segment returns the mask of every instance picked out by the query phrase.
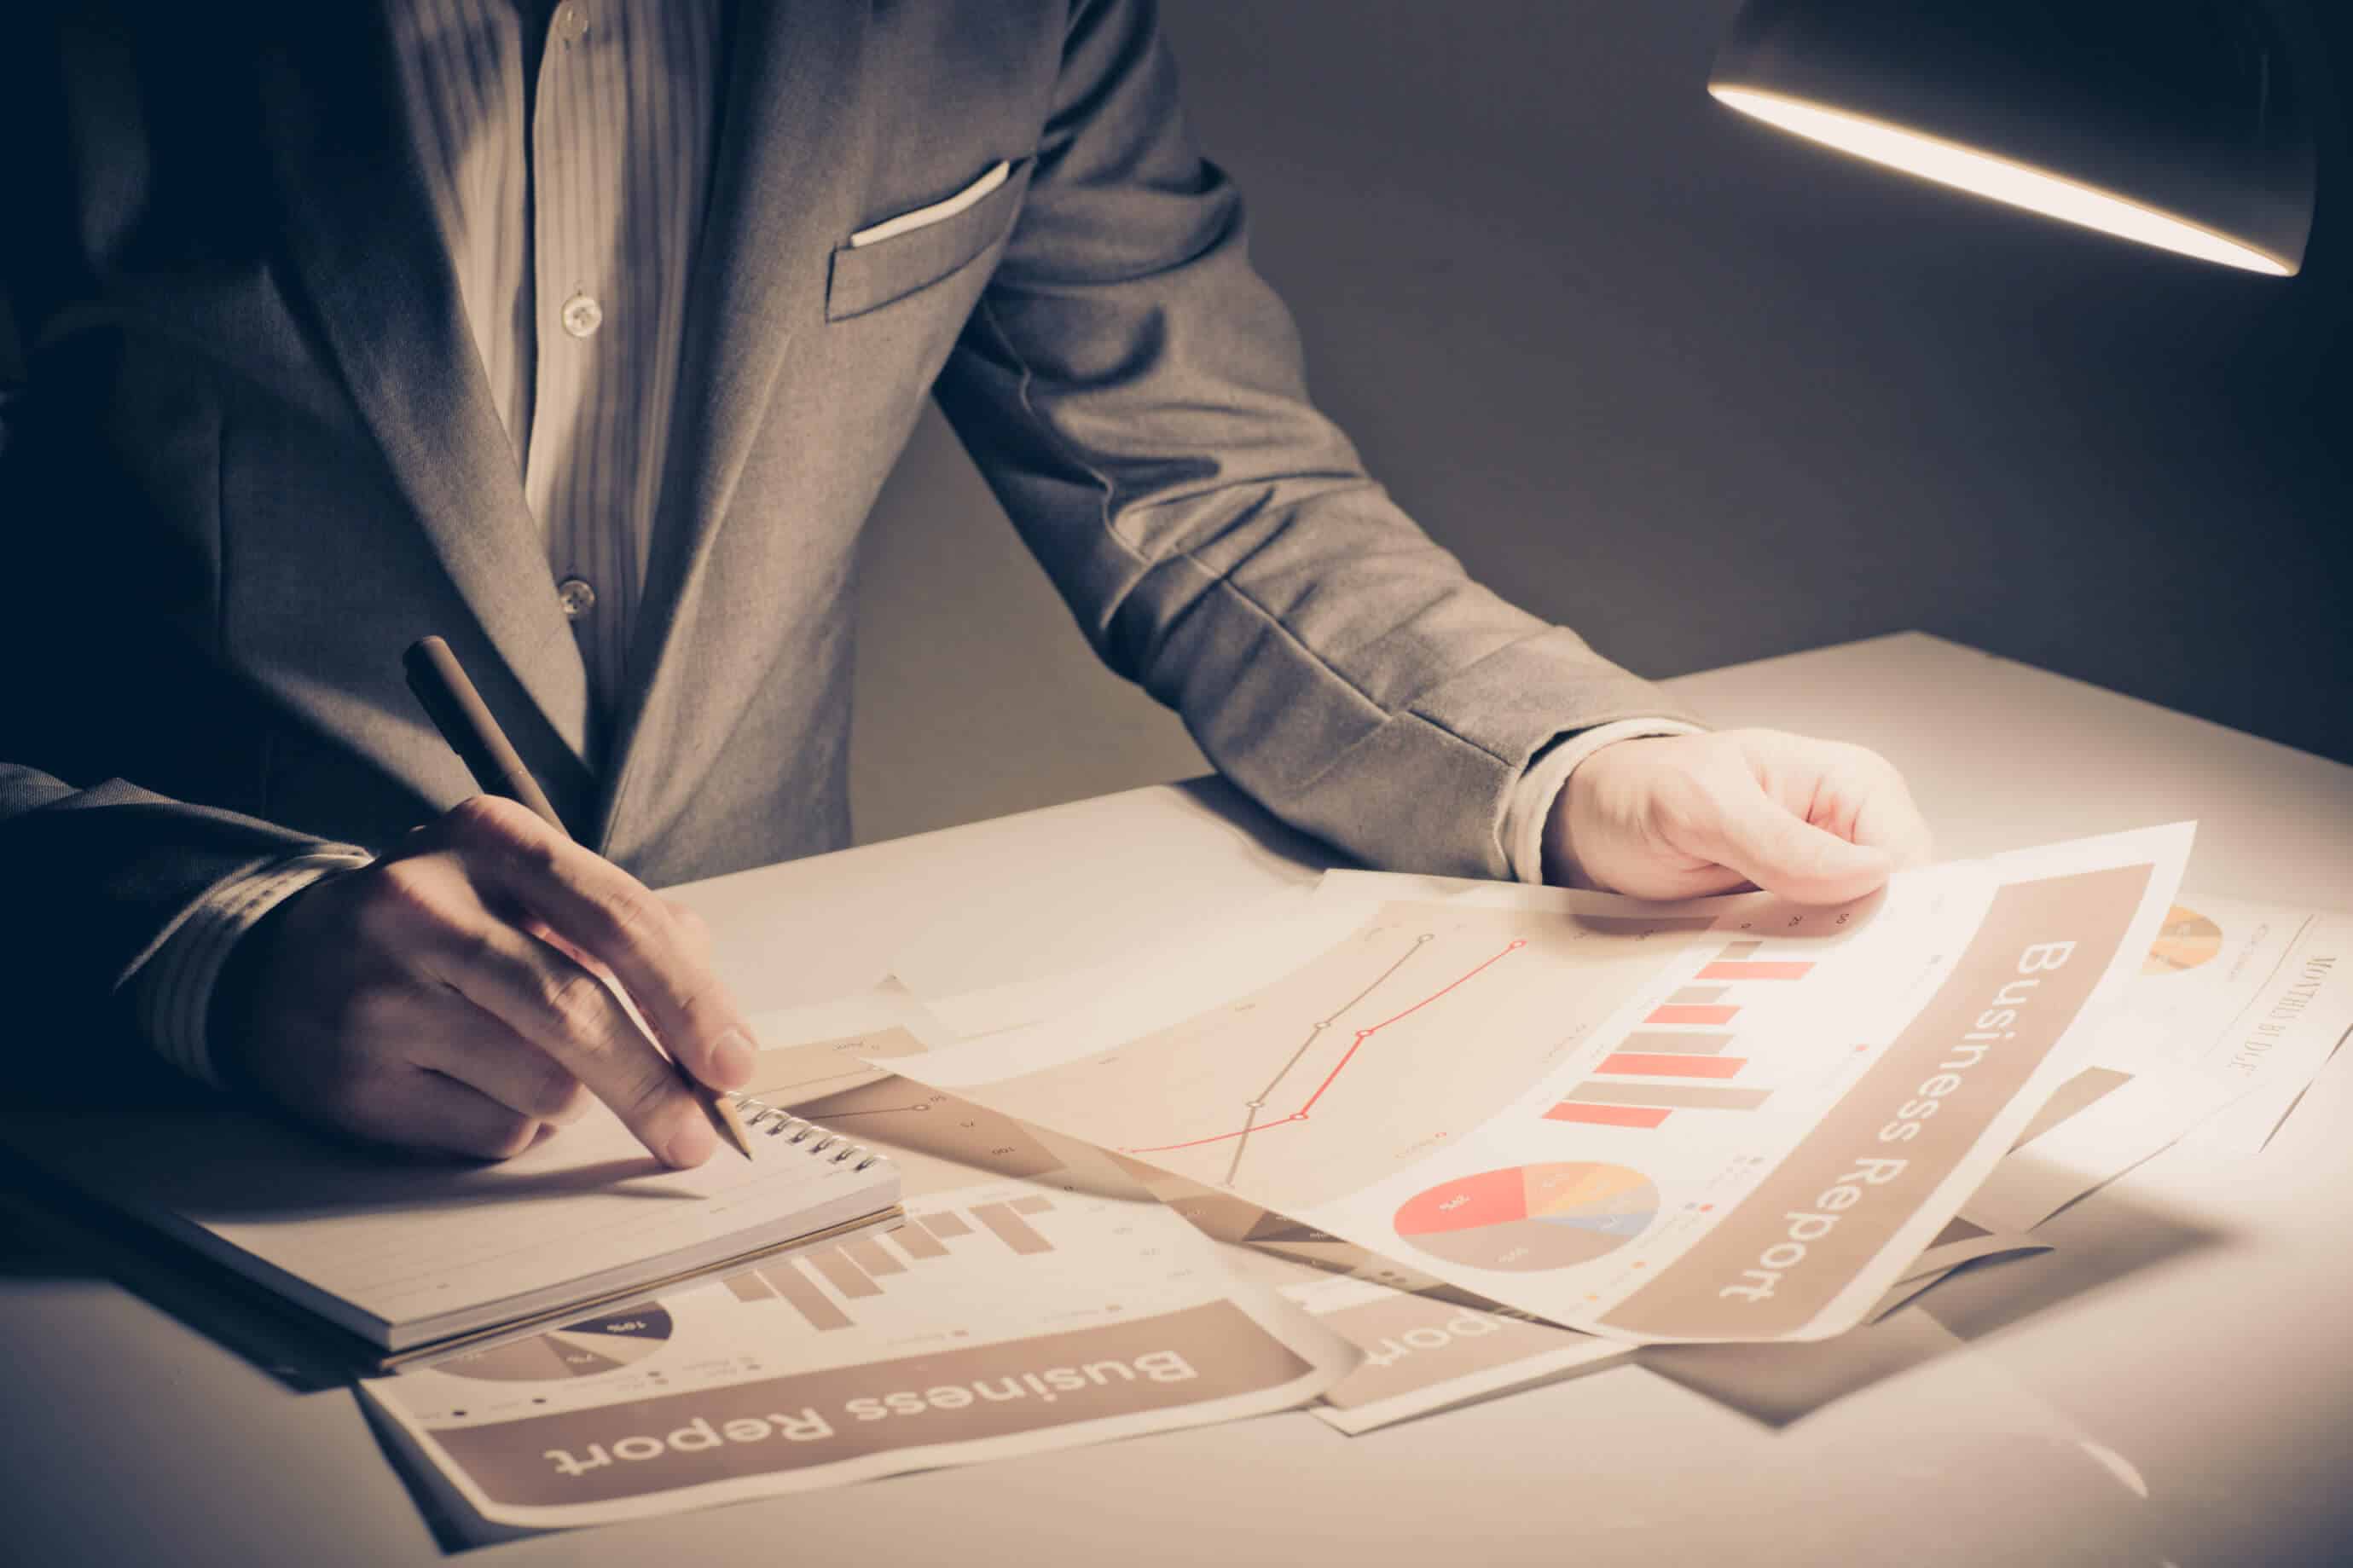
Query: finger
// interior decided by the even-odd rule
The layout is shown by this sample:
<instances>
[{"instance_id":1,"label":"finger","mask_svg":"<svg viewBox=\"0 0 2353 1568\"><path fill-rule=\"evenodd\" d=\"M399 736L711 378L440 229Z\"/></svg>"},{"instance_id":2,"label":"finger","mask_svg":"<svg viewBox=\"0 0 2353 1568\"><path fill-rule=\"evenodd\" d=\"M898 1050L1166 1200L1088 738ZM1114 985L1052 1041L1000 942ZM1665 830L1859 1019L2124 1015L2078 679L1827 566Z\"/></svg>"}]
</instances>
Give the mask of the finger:
<instances>
[{"instance_id":1,"label":"finger","mask_svg":"<svg viewBox=\"0 0 2353 1568\"><path fill-rule=\"evenodd\" d=\"M367 1095L365 1116L354 1122L354 1131L379 1142L480 1159L507 1159L533 1146L552 1130L536 1119L522 1114L473 1088L430 1070L413 1068L385 1076Z\"/></svg>"},{"instance_id":2,"label":"finger","mask_svg":"<svg viewBox=\"0 0 2353 1568\"><path fill-rule=\"evenodd\" d=\"M428 960L436 974L567 1071L608 1106L654 1155L679 1168L699 1164L713 1152L713 1135L702 1109L689 1093L671 1063L635 1023L602 978L543 942L494 920L485 911L479 926Z\"/></svg>"},{"instance_id":3,"label":"finger","mask_svg":"<svg viewBox=\"0 0 2353 1568\"><path fill-rule=\"evenodd\" d=\"M462 994L444 991L439 1005L422 1010L411 1032L406 1058L416 1065L468 1086L521 1115L554 1125L569 1125L587 1110L590 1096L580 1079L556 1059Z\"/></svg>"},{"instance_id":4,"label":"finger","mask_svg":"<svg viewBox=\"0 0 2353 1568\"><path fill-rule=\"evenodd\" d=\"M1932 836L1900 772L1878 752L1862 745L1816 740L1776 731L1748 731L1733 732L1765 791L1803 819L1838 837L1885 851L1894 868L1927 863L1932 852Z\"/></svg>"},{"instance_id":5,"label":"finger","mask_svg":"<svg viewBox=\"0 0 2353 1568\"><path fill-rule=\"evenodd\" d=\"M660 901L686 939L697 945L698 950L707 952L712 942L712 931L708 922L701 913L690 905L663 896Z\"/></svg>"},{"instance_id":6,"label":"finger","mask_svg":"<svg viewBox=\"0 0 2353 1568\"><path fill-rule=\"evenodd\" d=\"M471 811L468 827L491 854L467 857L468 870L487 884L483 889L512 900L611 970L670 1054L705 1083L723 1089L748 1083L756 1065L751 1035L732 998L703 954L676 922L660 899L624 870L559 834L512 803L496 801Z\"/></svg>"},{"instance_id":7,"label":"finger","mask_svg":"<svg viewBox=\"0 0 2353 1568\"><path fill-rule=\"evenodd\" d=\"M1883 885L1894 866L1886 848L1854 843L1811 825L1768 797L1752 784L1747 789L1730 791L1723 801L1715 858L1763 889L1802 903L1831 904L1861 898Z\"/></svg>"},{"instance_id":8,"label":"finger","mask_svg":"<svg viewBox=\"0 0 2353 1568\"><path fill-rule=\"evenodd\" d=\"M606 978L612 978L610 969L593 954L581 948L536 916L526 916L515 923L536 938L549 943L577 963Z\"/></svg>"},{"instance_id":9,"label":"finger","mask_svg":"<svg viewBox=\"0 0 2353 1568\"><path fill-rule=\"evenodd\" d=\"M1894 868L1900 869L1929 864L1933 856L1933 835L1903 779L1892 767L1884 767L1884 777L1875 782L1854 818L1854 841L1881 848L1888 854Z\"/></svg>"}]
</instances>

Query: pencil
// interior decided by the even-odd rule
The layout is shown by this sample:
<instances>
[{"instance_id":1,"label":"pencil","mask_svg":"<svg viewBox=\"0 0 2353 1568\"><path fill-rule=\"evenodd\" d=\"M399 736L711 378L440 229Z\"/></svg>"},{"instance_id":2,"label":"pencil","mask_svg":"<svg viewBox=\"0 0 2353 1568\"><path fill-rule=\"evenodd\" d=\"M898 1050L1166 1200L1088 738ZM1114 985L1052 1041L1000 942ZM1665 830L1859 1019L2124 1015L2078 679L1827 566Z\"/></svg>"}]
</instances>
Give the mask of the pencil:
<instances>
[{"instance_id":1,"label":"pencil","mask_svg":"<svg viewBox=\"0 0 2353 1568\"><path fill-rule=\"evenodd\" d=\"M494 719L443 637L430 635L411 645L403 659L408 684L438 730L485 792L518 801L562 834L569 831ZM695 1079L680 1063L679 1074L702 1107L719 1136L747 1159L754 1153L730 1097Z\"/></svg>"}]
</instances>

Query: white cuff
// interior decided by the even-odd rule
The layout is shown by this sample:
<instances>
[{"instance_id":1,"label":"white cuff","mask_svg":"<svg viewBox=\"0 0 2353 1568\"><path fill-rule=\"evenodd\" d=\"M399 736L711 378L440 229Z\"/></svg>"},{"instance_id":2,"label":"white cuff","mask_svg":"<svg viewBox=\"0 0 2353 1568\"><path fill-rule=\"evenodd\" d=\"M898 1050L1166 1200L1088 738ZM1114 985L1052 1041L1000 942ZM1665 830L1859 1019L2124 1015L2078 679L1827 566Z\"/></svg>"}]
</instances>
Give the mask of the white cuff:
<instances>
[{"instance_id":1,"label":"white cuff","mask_svg":"<svg viewBox=\"0 0 2353 1568\"><path fill-rule=\"evenodd\" d=\"M205 1026L216 980L236 943L281 901L333 871L368 864L375 857L356 846L331 845L285 858L256 861L210 888L174 929L132 982L132 1001L140 1031L164 1059L190 1076L219 1088Z\"/></svg>"},{"instance_id":2,"label":"white cuff","mask_svg":"<svg viewBox=\"0 0 2353 1568\"><path fill-rule=\"evenodd\" d=\"M1668 718L1636 718L1607 723L1567 734L1531 765L1516 784L1507 805L1502 828L1503 843L1513 875L1523 883L1540 884L1545 880L1543 864L1544 832L1557 798L1576 767L1601 748L1620 741L1704 732L1701 726ZM1570 885L1577 884L1572 865Z\"/></svg>"}]
</instances>

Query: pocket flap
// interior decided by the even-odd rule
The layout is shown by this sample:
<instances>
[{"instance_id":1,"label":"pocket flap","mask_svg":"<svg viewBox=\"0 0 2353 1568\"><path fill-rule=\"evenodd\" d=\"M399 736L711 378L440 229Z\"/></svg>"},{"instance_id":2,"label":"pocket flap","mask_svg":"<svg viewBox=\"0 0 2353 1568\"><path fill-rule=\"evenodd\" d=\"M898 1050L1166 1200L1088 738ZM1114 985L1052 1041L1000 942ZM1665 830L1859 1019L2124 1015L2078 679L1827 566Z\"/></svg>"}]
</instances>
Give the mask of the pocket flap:
<instances>
[{"instance_id":1,"label":"pocket flap","mask_svg":"<svg viewBox=\"0 0 2353 1568\"><path fill-rule=\"evenodd\" d=\"M960 195L863 230L832 252L827 299L827 318L835 321L872 310L943 279L982 254L1007 232L1035 160L1025 158L993 166L970 190L990 182L1000 165L1006 173L975 200Z\"/></svg>"}]
</instances>

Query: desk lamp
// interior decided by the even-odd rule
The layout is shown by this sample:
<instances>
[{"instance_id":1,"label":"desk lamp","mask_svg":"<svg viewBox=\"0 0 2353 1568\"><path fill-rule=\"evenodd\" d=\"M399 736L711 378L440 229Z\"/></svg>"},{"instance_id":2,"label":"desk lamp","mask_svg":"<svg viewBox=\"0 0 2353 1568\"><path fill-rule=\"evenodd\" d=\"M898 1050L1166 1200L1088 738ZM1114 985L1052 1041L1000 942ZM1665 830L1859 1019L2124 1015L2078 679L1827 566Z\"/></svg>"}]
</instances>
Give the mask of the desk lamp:
<instances>
[{"instance_id":1,"label":"desk lamp","mask_svg":"<svg viewBox=\"0 0 2353 1568\"><path fill-rule=\"evenodd\" d=\"M2284 49L2265 16L2247 0L1748 0L1717 52L1708 88L1714 98L1780 129L1926 179L2179 253L2266 275L2291 276L2300 269L2311 220L2314 182L2312 127L2291 85Z\"/></svg>"}]
</instances>

